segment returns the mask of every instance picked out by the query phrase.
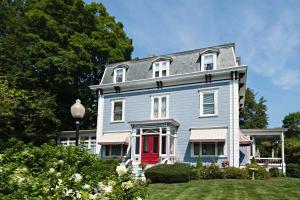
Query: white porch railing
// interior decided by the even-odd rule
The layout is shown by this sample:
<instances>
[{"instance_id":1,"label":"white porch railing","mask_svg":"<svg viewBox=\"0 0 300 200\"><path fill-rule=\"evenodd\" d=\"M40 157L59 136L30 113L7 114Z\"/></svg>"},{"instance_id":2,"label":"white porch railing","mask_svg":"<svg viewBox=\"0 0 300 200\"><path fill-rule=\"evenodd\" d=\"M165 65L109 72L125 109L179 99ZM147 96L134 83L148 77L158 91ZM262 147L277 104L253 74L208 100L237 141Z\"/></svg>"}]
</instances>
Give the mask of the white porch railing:
<instances>
[{"instance_id":1,"label":"white porch railing","mask_svg":"<svg viewBox=\"0 0 300 200\"><path fill-rule=\"evenodd\" d=\"M282 158L255 158L257 164L262 165L266 165L270 164L271 165L281 165L282 163Z\"/></svg>"}]
</instances>

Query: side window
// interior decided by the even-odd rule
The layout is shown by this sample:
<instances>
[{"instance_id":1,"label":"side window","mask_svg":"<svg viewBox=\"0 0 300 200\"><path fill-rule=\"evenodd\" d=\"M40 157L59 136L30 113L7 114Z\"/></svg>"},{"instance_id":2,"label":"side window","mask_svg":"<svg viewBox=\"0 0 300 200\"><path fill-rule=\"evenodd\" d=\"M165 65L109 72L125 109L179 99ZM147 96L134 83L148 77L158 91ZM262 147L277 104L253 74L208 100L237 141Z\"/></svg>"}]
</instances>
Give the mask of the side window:
<instances>
[{"instance_id":1,"label":"side window","mask_svg":"<svg viewBox=\"0 0 300 200\"><path fill-rule=\"evenodd\" d=\"M201 70L204 71L214 70L218 67L216 66L217 60L216 62L217 58L217 55L214 53L210 53L212 54L205 54L201 56Z\"/></svg>"},{"instance_id":2,"label":"side window","mask_svg":"<svg viewBox=\"0 0 300 200\"><path fill-rule=\"evenodd\" d=\"M126 69L124 68L118 68L114 70L114 83L123 82L125 82L125 75Z\"/></svg>"},{"instance_id":3,"label":"side window","mask_svg":"<svg viewBox=\"0 0 300 200\"><path fill-rule=\"evenodd\" d=\"M124 99L122 100L115 100L111 101L111 122L123 122L124 120L125 112L124 114L125 109L124 108L125 101Z\"/></svg>"},{"instance_id":4,"label":"side window","mask_svg":"<svg viewBox=\"0 0 300 200\"><path fill-rule=\"evenodd\" d=\"M200 117L210 116L214 116L218 115L218 107L217 103L218 95L218 90L213 90L209 91L200 91Z\"/></svg>"},{"instance_id":5,"label":"side window","mask_svg":"<svg viewBox=\"0 0 300 200\"><path fill-rule=\"evenodd\" d=\"M154 119L159 119L168 118L168 106L169 108L168 102L169 104L168 100L169 96L155 96L151 97L151 118Z\"/></svg>"}]
</instances>

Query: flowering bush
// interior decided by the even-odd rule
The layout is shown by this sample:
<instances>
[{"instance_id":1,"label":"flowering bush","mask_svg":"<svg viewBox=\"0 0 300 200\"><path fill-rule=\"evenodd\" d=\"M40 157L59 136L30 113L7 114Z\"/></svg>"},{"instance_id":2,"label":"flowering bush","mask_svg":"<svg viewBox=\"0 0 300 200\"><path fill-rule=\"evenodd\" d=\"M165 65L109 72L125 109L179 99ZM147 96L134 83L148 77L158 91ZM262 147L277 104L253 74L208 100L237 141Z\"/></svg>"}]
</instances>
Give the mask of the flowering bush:
<instances>
[{"instance_id":1,"label":"flowering bush","mask_svg":"<svg viewBox=\"0 0 300 200\"><path fill-rule=\"evenodd\" d=\"M1 144L0 149L0 199L93 199L133 199L144 198L146 194L145 184L137 180L132 179L130 172L123 168L117 167L119 160L100 160L96 155L92 155L85 149L78 147L65 147L46 144L38 147L15 140L11 140L6 144Z\"/></svg>"}]
</instances>

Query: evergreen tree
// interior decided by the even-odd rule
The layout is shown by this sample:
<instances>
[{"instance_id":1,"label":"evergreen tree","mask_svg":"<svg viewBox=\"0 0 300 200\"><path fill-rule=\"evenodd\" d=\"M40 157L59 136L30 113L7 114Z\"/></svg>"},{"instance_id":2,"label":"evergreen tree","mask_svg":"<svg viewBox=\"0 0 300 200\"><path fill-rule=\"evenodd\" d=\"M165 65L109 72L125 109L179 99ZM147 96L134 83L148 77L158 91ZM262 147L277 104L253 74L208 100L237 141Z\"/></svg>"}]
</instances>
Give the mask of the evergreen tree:
<instances>
[{"instance_id":1,"label":"evergreen tree","mask_svg":"<svg viewBox=\"0 0 300 200\"><path fill-rule=\"evenodd\" d=\"M283 122L283 128L287 128L289 130L286 132L286 136L289 137L296 137L300 136L300 112L292 112L294 113L290 113L284 117Z\"/></svg>"}]
</instances>

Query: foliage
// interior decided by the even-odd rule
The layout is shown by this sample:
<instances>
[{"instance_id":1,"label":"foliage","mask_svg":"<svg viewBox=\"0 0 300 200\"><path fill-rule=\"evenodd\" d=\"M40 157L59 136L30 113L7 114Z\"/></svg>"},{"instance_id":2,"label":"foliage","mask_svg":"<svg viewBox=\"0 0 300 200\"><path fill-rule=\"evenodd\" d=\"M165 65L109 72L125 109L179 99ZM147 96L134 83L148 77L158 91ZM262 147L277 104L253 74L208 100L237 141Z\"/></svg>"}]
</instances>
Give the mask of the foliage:
<instances>
[{"instance_id":1,"label":"foliage","mask_svg":"<svg viewBox=\"0 0 300 200\"><path fill-rule=\"evenodd\" d=\"M282 174L278 168L270 168L269 171L271 177L278 177L282 176Z\"/></svg>"},{"instance_id":2,"label":"foliage","mask_svg":"<svg viewBox=\"0 0 300 200\"><path fill-rule=\"evenodd\" d=\"M283 128L287 128L288 130L285 134L286 136L291 138L299 136L300 138L300 112L292 112L294 113L290 113L284 117L283 122Z\"/></svg>"},{"instance_id":3,"label":"foliage","mask_svg":"<svg viewBox=\"0 0 300 200\"><path fill-rule=\"evenodd\" d=\"M0 125L1 129L0 136L3 140L7 139L11 137L15 137L23 140L24 141L32 141L35 143L41 143L46 141L50 138L55 136L55 129L59 123L59 121L55 115L55 110L56 104L53 96L50 96L50 94L44 91L39 91L18 89L10 87L7 81L0 81Z\"/></svg>"},{"instance_id":4,"label":"foliage","mask_svg":"<svg viewBox=\"0 0 300 200\"><path fill-rule=\"evenodd\" d=\"M255 174L255 179L266 179L270 178L270 174L269 173L265 168L254 163L251 163L246 165L246 169L248 173L249 177L252 177L252 170L250 169L254 168L256 169Z\"/></svg>"},{"instance_id":5,"label":"foliage","mask_svg":"<svg viewBox=\"0 0 300 200\"><path fill-rule=\"evenodd\" d=\"M249 178L249 176L247 170L245 169L233 167L228 167L223 169L224 177L224 178L231 179L245 179Z\"/></svg>"},{"instance_id":6,"label":"foliage","mask_svg":"<svg viewBox=\"0 0 300 200\"><path fill-rule=\"evenodd\" d=\"M146 178L152 182L150 183L159 183L157 182L164 183L171 183L188 182L191 178L195 176L195 175L190 165L181 163L177 163L170 165L166 164L162 164L154 166L146 170L145 173Z\"/></svg>"},{"instance_id":7,"label":"foliage","mask_svg":"<svg viewBox=\"0 0 300 200\"><path fill-rule=\"evenodd\" d=\"M300 164L287 164L286 167L286 172L287 176L292 177L300 178Z\"/></svg>"},{"instance_id":8,"label":"foliage","mask_svg":"<svg viewBox=\"0 0 300 200\"><path fill-rule=\"evenodd\" d=\"M288 137L285 141L285 155L286 163L293 163L300 164L300 135L299 137L289 138Z\"/></svg>"},{"instance_id":9,"label":"foliage","mask_svg":"<svg viewBox=\"0 0 300 200\"><path fill-rule=\"evenodd\" d=\"M246 92L244 108L241 110L240 115L240 127L245 129L254 128L265 128L268 124L268 117L266 112L267 110L266 100L262 96L257 102L256 99L256 95L252 89L247 88Z\"/></svg>"},{"instance_id":10,"label":"foliage","mask_svg":"<svg viewBox=\"0 0 300 200\"><path fill-rule=\"evenodd\" d=\"M203 167L201 177L199 178L208 179L219 179L224 178L223 172L222 171L218 165L213 161L212 160L211 164Z\"/></svg>"},{"instance_id":11,"label":"foliage","mask_svg":"<svg viewBox=\"0 0 300 200\"><path fill-rule=\"evenodd\" d=\"M59 119L62 123L49 124L49 128L42 126L48 122L31 124L30 133L34 137L39 138L33 130L51 134L53 128L64 130L73 129L73 120L69 113L69 109L77 97L81 99L86 108L86 114L84 118L83 128L95 127L96 117L94 97L93 91L88 88L89 85L98 84L103 73L105 64L128 60L130 60L133 49L132 41L123 30L123 24L115 21L114 17L109 15L103 4L99 3L86 4L83 0L70 0L66 1L60 0L45 0L41 1L25 0L14 1L2 0L0 4L0 80L7 80L10 86L17 92L30 91L28 96L35 96L34 103L39 105L41 112L54 111L55 122ZM12 115L18 115L22 118L32 119L29 113L34 113L29 106L22 108L22 112L12 110ZM1 130L1 134L10 135L10 126L16 129L20 129L10 120L11 125ZM53 121L53 116L46 113L42 117L47 121ZM27 121L20 121L20 127L28 127ZM51 103L52 107L47 108Z\"/></svg>"},{"instance_id":12,"label":"foliage","mask_svg":"<svg viewBox=\"0 0 300 200\"><path fill-rule=\"evenodd\" d=\"M144 184L134 181L127 172L124 176L117 176L115 169L119 162L116 160L101 160L95 155L93 155L83 148L77 147L66 147L53 145L45 144L40 147L35 146L11 139L6 143L2 143L0 147L0 199L79 199L100 199L111 195L117 199L132 199L133 195L138 195L144 198L145 194L145 189ZM100 182L110 183L110 181L114 181L120 185L125 181L131 181L136 188L120 190L119 186L114 190L110 190L106 187L98 187Z\"/></svg>"}]
</instances>

